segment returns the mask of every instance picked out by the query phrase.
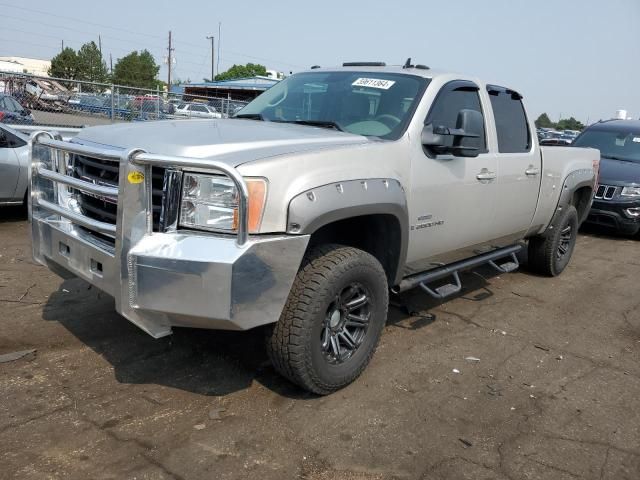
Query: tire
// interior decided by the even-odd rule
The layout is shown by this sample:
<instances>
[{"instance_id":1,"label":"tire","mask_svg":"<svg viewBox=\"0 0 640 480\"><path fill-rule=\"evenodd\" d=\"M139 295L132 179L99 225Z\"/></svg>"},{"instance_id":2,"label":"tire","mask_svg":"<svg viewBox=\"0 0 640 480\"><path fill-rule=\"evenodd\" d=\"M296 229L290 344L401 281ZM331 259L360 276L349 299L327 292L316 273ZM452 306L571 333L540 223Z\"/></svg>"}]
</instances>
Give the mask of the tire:
<instances>
[{"instance_id":1,"label":"tire","mask_svg":"<svg viewBox=\"0 0 640 480\"><path fill-rule=\"evenodd\" d=\"M295 279L283 312L267 339L267 352L276 370L282 375L301 387L316 394L325 395L341 389L352 382L363 372L373 355L386 321L388 305L388 286L385 271L375 257L359 249L337 245L323 245L311 249L305 256Z\"/></svg>"},{"instance_id":2,"label":"tire","mask_svg":"<svg viewBox=\"0 0 640 480\"><path fill-rule=\"evenodd\" d=\"M575 247L578 229L578 217L576 208L570 204L559 216L553 223L553 228L544 235L532 238L529 242L528 249L528 267L533 272L552 277L559 275L565 269L569 262Z\"/></svg>"}]
</instances>

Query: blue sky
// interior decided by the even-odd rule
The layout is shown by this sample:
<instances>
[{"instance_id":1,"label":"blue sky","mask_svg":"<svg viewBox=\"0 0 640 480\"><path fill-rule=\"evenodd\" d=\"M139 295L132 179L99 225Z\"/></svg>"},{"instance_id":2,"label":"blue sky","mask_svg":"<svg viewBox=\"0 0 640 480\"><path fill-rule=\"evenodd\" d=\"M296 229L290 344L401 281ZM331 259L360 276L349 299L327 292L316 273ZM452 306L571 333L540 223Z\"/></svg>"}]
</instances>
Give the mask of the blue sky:
<instances>
[{"instance_id":1,"label":"blue sky","mask_svg":"<svg viewBox=\"0 0 640 480\"><path fill-rule=\"evenodd\" d=\"M303 70L314 64L333 65L352 60L381 60L390 64L403 63L406 58L438 68L474 74L489 82L510 86L523 94L530 110L535 116L546 111L552 119L572 115L585 122L611 117L617 109L625 109L635 118L640 117L640 0L536 0L381 1L353 2L328 0L314 1L253 1L216 2L203 0L138 2L119 0L98 3L74 0L58 3L41 0L0 0L0 54L49 59L59 51L61 41L74 48L101 35L103 53L106 59L111 52L114 60L133 50L149 49L160 63L165 57L168 31L173 31L176 61L174 77L199 81L210 74L210 41L204 37L218 34L218 23L222 22L220 72L234 63L256 62L284 72ZM166 69L163 65L160 76L166 80Z\"/></svg>"}]
</instances>

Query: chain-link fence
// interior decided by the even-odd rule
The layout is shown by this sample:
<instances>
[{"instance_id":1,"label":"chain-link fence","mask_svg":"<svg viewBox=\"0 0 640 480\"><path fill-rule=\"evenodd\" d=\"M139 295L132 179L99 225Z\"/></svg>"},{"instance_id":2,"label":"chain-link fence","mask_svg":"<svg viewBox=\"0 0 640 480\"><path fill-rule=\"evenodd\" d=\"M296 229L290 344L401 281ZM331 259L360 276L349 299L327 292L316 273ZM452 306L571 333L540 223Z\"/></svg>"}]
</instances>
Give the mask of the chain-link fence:
<instances>
[{"instance_id":1,"label":"chain-link fence","mask_svg":"<svg viewBox=\"0 0 640 480\"><path fill-rule=\"evenodd\" d=\"M231 98L211 97L191 94L187 95L165 92L159 89L154 90L110 84L0 72L0 122L12 124L35 125L67 127L80 127L121 122L195 118L223 118L231 116L248 102Z\"/></svg>"}]
</instances>

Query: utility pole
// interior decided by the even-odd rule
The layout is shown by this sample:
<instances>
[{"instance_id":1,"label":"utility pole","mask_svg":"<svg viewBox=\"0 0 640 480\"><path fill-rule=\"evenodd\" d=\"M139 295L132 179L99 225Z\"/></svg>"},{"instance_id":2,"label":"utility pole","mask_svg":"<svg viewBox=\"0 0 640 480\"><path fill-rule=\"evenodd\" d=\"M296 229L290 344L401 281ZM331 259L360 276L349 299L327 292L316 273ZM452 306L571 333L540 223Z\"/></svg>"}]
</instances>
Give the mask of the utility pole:
<instances>
[{"instance_id":1,"label":"utility pole","mask_svg":"<svg viewBox=\"0 0 640 480\"><path fill-rule=\"evenodd\" d=\"M110 52L109 56L110 62L110 74L114 73L113 72L113 70L112 55Z\"/></svg>"},{"instance_id":2,"label":"utility pole","mask_svg":"<svg viewBox=\"0 0 640 480\"><path fill-rule=\"evenodd\" d=\"M219 22L218 29L218 48L217 55L216 70L218 73L219 74L220 51L221 41L221 22Z\"/></svg>"},{"instance_id":3,"label":"utility pole","mask_svg":"<svg viewBox=\"0 0 640 480\"><path fill-rule=\"evenodd\" d=\"M99 33L98 37L99 43L99 48L100 54L102 57L102 49L101 40L101 36Z\"/></svg>"},{"instance_id":4,"label":"utility pole","mask_svg":"<svg viewBox=\"0 0 640 480\"><path fill-rule=\"evenodd\" d=\"M211 40L211 82L213 82L215 77L214 70L214 55L215 37L213 36L207 36L206 38Z\"/></svg>"},{"instance_id":5,"label":"utility pole","mask_svg":"<svg viewBox=\"0 0 640 480\"><path fill-rule=\"evenodd\" d=\"M64 40L61 40L61 52L64 51Z\"/></svg>"},{"instance_id":6,"label":"utility pole","mask_svg":"<svg viewBox=\"0 0 640 480\"><path fill-rule=\"evenodd\" d=\"M172 46L172 34L170 30L169 32L168 43L168 60L167 64L168 70L168 80L167 82L168 88L170 91L171 85L171 80L172 58L172 53L174 49Z\"/></svg>"}]
</instances>

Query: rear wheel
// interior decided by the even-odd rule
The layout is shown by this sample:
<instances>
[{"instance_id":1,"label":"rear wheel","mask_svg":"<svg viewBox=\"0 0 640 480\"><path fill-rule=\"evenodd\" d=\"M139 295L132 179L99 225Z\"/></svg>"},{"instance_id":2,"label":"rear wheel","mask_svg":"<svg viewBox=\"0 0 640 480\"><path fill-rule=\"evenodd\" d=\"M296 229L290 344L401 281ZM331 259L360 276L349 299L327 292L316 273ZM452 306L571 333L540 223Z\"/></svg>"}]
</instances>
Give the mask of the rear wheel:
<instances>
[{"instance_id":1,"label":"rear wheel","mask_svg":"<svg viewBox=\"0 0 640 480\"><path fill-rule=\"evenodd\" d=\"M557 276L565 269L571 258L576 243L578 227L578 217L576 209L573 205L569 205L558 217L553 224L553 228L543 236L535 237L529 241L528 252L528 266L534 272L549 276Z\"/></svg>"},{"instance_id":2,"label":"rear wheel","mask_svg":"<svg viewBox=\"0 0 640 480\"><path fill-rule=\"evenodd\" d=\"M267 342L267 348L271 361L278 372L301 387L318 394L328 394L346 386L358 377L366 367L376 348L386 320L388 304L388 289L385 272L375 257L359 249L337 245L326 245L311 249L305 256L290 293L287 303L279 321L275 324Z\"/></svg>"}]
</instances>

